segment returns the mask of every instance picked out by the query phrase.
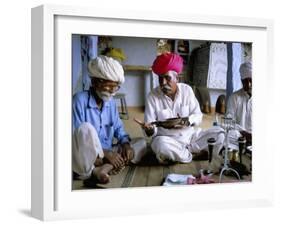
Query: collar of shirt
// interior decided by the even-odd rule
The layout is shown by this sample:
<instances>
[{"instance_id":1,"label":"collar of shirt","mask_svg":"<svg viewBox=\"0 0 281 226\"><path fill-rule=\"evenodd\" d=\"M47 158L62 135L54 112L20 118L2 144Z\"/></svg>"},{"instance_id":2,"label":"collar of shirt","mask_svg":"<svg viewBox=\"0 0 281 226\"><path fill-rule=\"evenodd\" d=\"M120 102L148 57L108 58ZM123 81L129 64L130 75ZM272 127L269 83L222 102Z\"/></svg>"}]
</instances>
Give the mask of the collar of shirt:
<instances>
[{"instance_id":1,"label":"collar of shirt","mask_svg":"<svg viewBox=\"0 0 281 226\"><path fill-rule=\"evenodd\" d=\"M93 95L92 96L89 90L88 95L89 95L88 100L88 107L91 108L95 108L99 109L99 108ZM110 101L104 101L103 103L103 107L110 107L109 102Z\"/></svg>"},{"instance_id":2,"label":"collar of shirt","mask_svg":"<svg viewBox=\"0 0 281 226\"><path fill-rule=\"evenodd\" d=\"M248 100L252 99L252 95L251 97L243 88L241 89L244 96L248 98Z\"/></svg>"}]
</instances>

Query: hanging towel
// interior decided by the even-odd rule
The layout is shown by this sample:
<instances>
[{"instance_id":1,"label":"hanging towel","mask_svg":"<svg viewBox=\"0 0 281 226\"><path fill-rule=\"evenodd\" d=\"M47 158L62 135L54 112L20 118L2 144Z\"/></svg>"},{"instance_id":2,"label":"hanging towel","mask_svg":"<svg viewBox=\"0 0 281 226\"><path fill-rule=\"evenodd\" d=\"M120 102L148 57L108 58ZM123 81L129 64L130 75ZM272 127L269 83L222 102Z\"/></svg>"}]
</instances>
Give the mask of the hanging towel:
<instances>
[{"instance_id":1,"label":"hanging towel","mask_svg":"<svg viewBox=\"0 0 281 226\"><path fill-rule=\"evenodd\" d=\"M226 89L227 69L227 48L226 44L220 43L212 43L210 47L209 68L208 70L207 87L213 89Z\"/></svg>"}]
</instances>

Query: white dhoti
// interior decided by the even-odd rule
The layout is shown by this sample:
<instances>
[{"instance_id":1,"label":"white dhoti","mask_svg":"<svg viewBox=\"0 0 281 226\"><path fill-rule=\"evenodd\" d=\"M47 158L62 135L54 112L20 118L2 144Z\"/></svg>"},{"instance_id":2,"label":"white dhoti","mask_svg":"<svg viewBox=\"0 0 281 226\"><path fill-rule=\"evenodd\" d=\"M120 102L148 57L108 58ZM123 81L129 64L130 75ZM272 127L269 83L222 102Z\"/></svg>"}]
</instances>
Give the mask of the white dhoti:
<instances>
[{"instance_id":1,"label":"white dhoti","mask_svg":"<svg viewBox=\"0 0 281 226\"><path fill-rule=\"evenodd\" d=\"M81 124L79 128L74 131L72 141L73 144L72 149L72 168L74 172L78 174L80 179L86 179L90 177L92 172L95 167L94 164L97 158L98 157L103 158L104 154L98 135L95 129L90 123L86 122ZM141 138L137 138L132 140L130 143L134 151L134 157L130 162L137 164L146 153L147 147L145 139ZM117 151L119 146L114 146L112 151Z\"/></svg>"},{"instance_id":2,"label":"white dhoti","mask_svg":"<svg viewBox=\"0 0 281 226\"><path fill-rule=\"evenodd\" d=\"M208 148L208 144L207 140L210 138L215 138L216 140L215 145L214 143L213 153L218 153L223 146L225 137L224 133L222 128L218 127L213 127L204 131L198 130L194 130L194 133L189 141L184 142L183 136L179 138L171 136L155 136L151 144L152 151L156 154L156 158L161 162L168 160L180 162L187 163L192 161L192 154Z\"/></svg>"},{"instance_id":3,"label":"white dhoti","mask_svg":"<svg viewBox=\"0 0 281 226\"><path fill-rule=\"evenodd\" d=\"M152 151L155 153L156 157L161 164L167 160L175 161L187 163L192 161L192 155L186 147L186 144L182 143L178 141L172 137L166 136L156 136L153 140L151 144Z\"/></svg>"},{"instance_id":4,"label":"white dhoti","mask_svg":"<svg viewBox=\"0 0 281 226\"><path fill-rule=\"evenodd\" d=\"M213 148L213 153L218 154L219 152L222 148L224 144L225 139L225 135L224 131L221 127L215 126L211 127L211 128L196 134L192 137L190 144L187 145L189 150L193 153L199 152L202 150L207 150L208 146L208 139L213 138L216 140L216 141Z\"/></svg>"},{"instance_id":5,"label":"white dhoti","mask_svg":"<svg viewBox=\"0 0 281 226\"><path fill-rule=\"evenodd\" d=\"M238 141L239 137L241 137L242 136L238 130L230 130L228 134L228 140L229 144L228 146L230 149L239 150L239 145Z\"/></svg>"}]
</instances>

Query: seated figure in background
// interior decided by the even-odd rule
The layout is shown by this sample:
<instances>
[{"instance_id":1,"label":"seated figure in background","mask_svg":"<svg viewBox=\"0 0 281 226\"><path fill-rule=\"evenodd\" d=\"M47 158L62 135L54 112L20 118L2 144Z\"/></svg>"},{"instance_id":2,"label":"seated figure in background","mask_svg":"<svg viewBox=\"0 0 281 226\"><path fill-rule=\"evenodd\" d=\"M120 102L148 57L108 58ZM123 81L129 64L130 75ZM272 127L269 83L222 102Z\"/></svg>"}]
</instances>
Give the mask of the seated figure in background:
<instances>
[{"instance_id":1,"label":"seated figure in background","mask_svg":"<svg viewBox=\"0 0 281 226\"><path fill-rule=\"evenodd\" d=\"M246 138L247 145L251 145L252 141L252 64L249 62L247 62L240 65L240 74L243 87L239 90L233 93L229 98L227 106L227 116L232 118L235 122L236 130L230 131L230 143L232 148L238 150L238 138L242 136Z\"/></svg>"},{"instance_id":2,"label":"seated figure in background","mask_svg":"<svg viewBox=\"0 0 281 226\"><path fill-rule=\"evenodd\" d=\"M81 179L86 179L91 177L101 183L105 183L109 182L109 174L112 170L117 171L121 169L130 162L136 163L140 161L144 152L146 151L146 141L142 139L131 140L125 130L122 122L120 118L116 104L112 97L118 90L120 86L125 80L123 68L120 63L112 58L105 56L101 56L89 62L88 67L92 85L89 91L84 91L76 94L73 98L73 130L72 161L73 171ZM113 138L117 138L118 144L113 146Z\"/></svg>"}]
</instances>

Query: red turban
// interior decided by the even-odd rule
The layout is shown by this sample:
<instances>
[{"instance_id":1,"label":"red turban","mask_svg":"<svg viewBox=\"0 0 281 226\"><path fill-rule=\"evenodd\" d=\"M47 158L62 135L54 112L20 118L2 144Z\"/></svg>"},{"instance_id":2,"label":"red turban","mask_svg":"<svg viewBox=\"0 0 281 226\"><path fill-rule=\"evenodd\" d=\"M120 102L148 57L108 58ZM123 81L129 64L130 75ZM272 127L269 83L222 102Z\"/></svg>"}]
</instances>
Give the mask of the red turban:
<instances>
[{"instance_id":1,"label":"red turban","mask_svg":"<svg viewBox=\"0 0 281 226\"><path fill-rule=\"evenodd\" d=\"M159 75L161 75L166 73L169 71L175 71L179 74L182 70L183 66L183 61L182 57L176 54L172 53L165 53L163 54L158 56L153 63L152 68L153 72Z\"/></svg>"}]
</instances>

